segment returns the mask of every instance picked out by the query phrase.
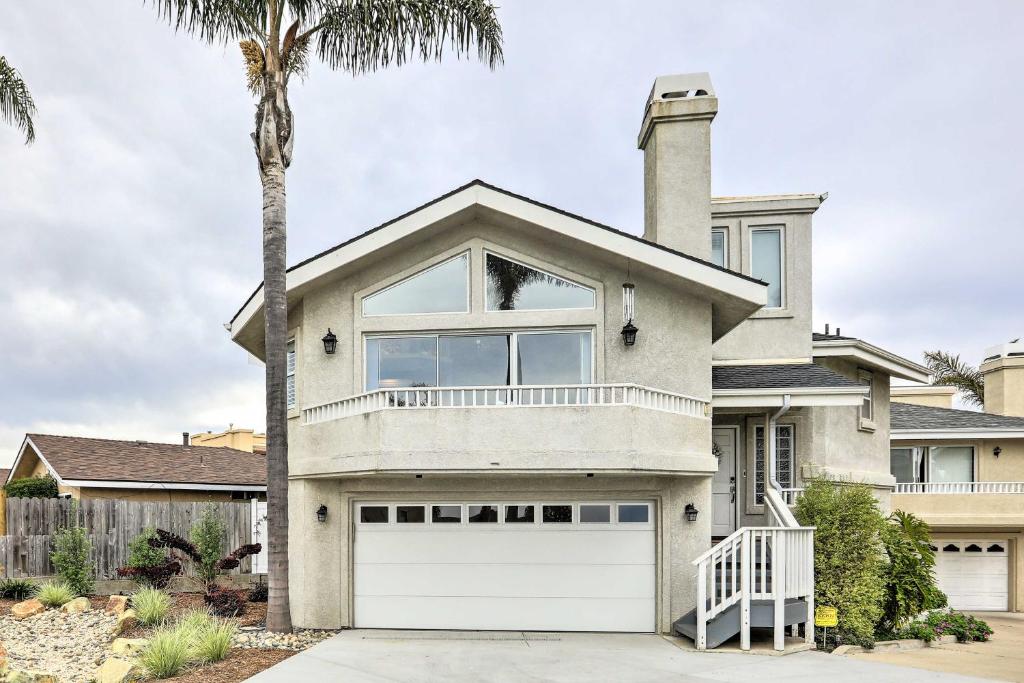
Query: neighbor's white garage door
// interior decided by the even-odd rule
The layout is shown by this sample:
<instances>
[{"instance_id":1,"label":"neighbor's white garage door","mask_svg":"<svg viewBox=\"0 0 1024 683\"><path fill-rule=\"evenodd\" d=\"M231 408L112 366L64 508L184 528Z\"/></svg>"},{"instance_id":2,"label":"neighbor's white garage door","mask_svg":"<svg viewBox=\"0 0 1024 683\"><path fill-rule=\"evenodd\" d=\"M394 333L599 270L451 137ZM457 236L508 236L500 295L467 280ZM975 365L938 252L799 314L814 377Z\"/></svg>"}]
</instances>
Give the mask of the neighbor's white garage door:
<instances>
[{"instance_id":1,"label":"neighbor's white garage door","mask_svg":"<svg viewBox=\"0 0 1024 683\"><path fill-rule=\"evenodd\" d=\"M645 501L571 502L456 502L358 503L355 510L354 577L354 625L363 628L604 631L647 632L655 631L655 542L654 503Z\"/></svg>"},{"instance_id":2,"label":"neighbor's white garage door","mask_svg":"<svg viewBox=\"0 0 1024 683\"><path fill-rule=\"evenodd\" d=\"M1006 540L936 539L934 543L936 548L936 575L939 586L947 595L950 607L961 610L988 610L1003 611L1008 608L1008 544Z\"/></svg>"}]
</instances>

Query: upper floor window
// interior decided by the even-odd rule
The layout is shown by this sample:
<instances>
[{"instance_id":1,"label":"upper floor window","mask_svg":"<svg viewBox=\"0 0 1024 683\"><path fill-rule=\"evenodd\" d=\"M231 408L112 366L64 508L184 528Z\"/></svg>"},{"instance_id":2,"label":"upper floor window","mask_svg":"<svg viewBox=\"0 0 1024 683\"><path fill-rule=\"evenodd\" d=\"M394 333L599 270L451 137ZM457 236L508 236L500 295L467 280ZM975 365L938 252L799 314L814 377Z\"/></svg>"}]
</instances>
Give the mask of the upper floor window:
<instances>
[{"instance_id":1,"label":"upper floor window","mask_svg":"<svg viewBox=\"0 0 1024 683\"><path fill-rule=\"evenodd\" d=\"M288 339L286 355L286 385L287 407L289 409L296 407L296 389L295 384L296 362L296 356L295 339Z\"/></svg>"},{"instance_id":2,"label":"upper floor window","mask_svg":"<svg viewBox=\"0 0 1024 683\"><path fill-rule=\"evenodd\" d=\"M469 311L469 253L464 253L420 272L363 298L362 306L364 316L415 314L464 313Z\"/></svg>"},{"instance_id":3,"label":"upper floor window","mask_svg":"<svg viewBox=\"0 0 1024 683\"><path fill-rule=\"evenodd\" d=\"M768 294L766 307L771 308L783 308L784 292L783 245L781 228L751 229L750 237L751 247L750 252L751 276L768 283Z\"/></svg>"},{"instance_id":4,"label":"upper floor window","mask_svg":"<svg viewBox=\"0 0 1024 683\"><path fill-rule=\"evenodd\" d=\"M713 229L711 240L711 262L724 268L728 268L728 234L726 229Z\"/></svg>"},{"instance_id":5,"label":"upper floor window","mask_svg":"<svg viewBox=\"0 0 1024 683\"><path fill-rule=\"evenodd\" d=\"M970 446L932 446L930 447L894 447L890 452L891 473L896 479L897 483L921 483L930 482L951 483L970 482L974 481L974 448Z\"/></svg>"},{"instance_id":6,"label":"upper floor window","mask_svg":"<svg viewBox=\"0 0 1024 683\"><path fill-rule=\"evenodd\" d=\"M486 311L582 309L594 308L596 299L594 290L526 265L489 253L485 253L486 295Z\"/></svg>"},{"instance_id":7,"label":"upper floor window","mask_svg":"<svg viewBox=\"0 0 1024 683\"><path fill-rule=\"evenodd\" d=\"M776 479L784 489L793 487L794 439L794 425L788 424L777 424L776 429ZM755 429L755 504L760 505L764 503L767 470L766 463L768 458L765 446L765 425L757 425Z\"/></svg>"},{"instance_id":8,"label":"upper floor window","mask_svg":"<svg viewBox=\"0 0 1024 683\"><path fill-rule=\"evenodd\" d=\"M866 370L859 370L858 375L859 383L868 388L868 394L863 397L860 412L861 419L867 421L873 421L873 372Z\"/></svg>"},{"instance_id":9,"label":"upper floor window","mask_svg":"<svg viewBox=\"0 0 1024 683\"><path fill-rule=\"evenodd\" d=\"M552 331L548 332L517 332L494 334L423 335L398 337L371 337L366 340L366 390L399 388L586 384L592 382L592 335L590 331Z\"/></svg>"}]
</instances>

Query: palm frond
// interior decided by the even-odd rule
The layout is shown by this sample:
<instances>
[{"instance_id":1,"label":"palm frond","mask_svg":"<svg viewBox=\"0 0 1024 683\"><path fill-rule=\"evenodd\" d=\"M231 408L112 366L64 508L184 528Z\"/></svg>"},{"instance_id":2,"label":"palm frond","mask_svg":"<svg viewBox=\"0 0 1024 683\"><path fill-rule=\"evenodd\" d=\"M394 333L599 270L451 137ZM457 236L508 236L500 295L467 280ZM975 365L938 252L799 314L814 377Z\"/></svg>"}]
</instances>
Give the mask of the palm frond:
<instances>
[{"instance_id":1,"label":"palm frond","mask_svg":"<svg viewBox=\"0 0 1024 683\"><path fill-rule=\"evenodd\" d=\"M0 56L0 118L6 123L13 125L26 135L26 144L31 144L35 139L33 117L36 113L36 107L33 99L20 73L11 65L7 61L5 57Z\"/></svg>"},{"instance_id":2,"label":"palm frond","mask_svg":"<svg viewBox=\"0 0 1024 683\"><path fill-rule=\"evenodd\" d=\"M954 355L940 350L924 352L925 362L933 377L933 385L954 386L962 396L964 400L973 405L980 407L984 407L984 377L978 369L960 360L959 355Z\"/></svg>"},{"instance_id":3,"label":"palm frond","mask_svg":"<svg viewBox=\"0 0 1024 683\"><path fill-rule=\"evenodd\" d=\"M318 4L322 10L319 22L303 35L316 34L317 55L332 68L344 70L355 74L373 71L392 65L399 65L418 57L424 61L439 60L447 48L461 56L475 50L479 59L493 69L503 61L502 31L493 6L488 0L335 0L329 3L322 0ZM307 13L311 12L313 3L302 3Z\"/></svg>"},{"instance_id":4,"label":"palm frond","mask_svg":"<svg viewBox=\"0 0 1024 683\"><path fill-rule=\"evenodd\" d=\"M155 7L160 18L165 21L177 31L183 31L209 43L226 43L247 38L265 41L268 8L266 0L144 0Z\"/></svg>"}]
</instances>

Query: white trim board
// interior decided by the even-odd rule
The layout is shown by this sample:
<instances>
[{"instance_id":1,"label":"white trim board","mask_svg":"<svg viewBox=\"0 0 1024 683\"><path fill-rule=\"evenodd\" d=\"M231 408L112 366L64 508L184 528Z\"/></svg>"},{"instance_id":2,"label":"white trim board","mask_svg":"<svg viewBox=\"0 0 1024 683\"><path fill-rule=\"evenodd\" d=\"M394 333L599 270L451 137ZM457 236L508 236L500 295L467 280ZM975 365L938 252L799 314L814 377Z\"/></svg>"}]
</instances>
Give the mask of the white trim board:
<instances>
[{"instance_id":1,"label":"white trim board","mask_svg":"<svg viewBox=\"0 0 1024 683\"><path fill-rule=\"evenodd\" d=\"M1024 438L1024 429L973 428L951 429L892 429L890 433L890 440L932 440L1007 439Z\"/></svg>"},{"instance_id":2,"label":"white trim board","mask_svg":"<svg viewBox=\"0 0 1024 683\"><path fill-rule=\"evenodd\" d=\"M790 397L791 407L816 406L859 406L867 392L865 386L831 388L820 387L775 389L721 389L713 391L711 404L713 408L755 408L780 407L784 405L785 397Z\"/></svg>"},{"instance_id":3,"label":"white trim board","mask_svg":"<svg viewBox=\"0 0 1024 683\"><path fill-rule=\"evenodd\" d=\"M862 341L852 340L829 340L813 342L813 354L814 358L825 357L841 357L852 358L865 365L886 372L892 376L923 383L927 383L929 379L929 372L927 368L877 347Z\"/></svg>"}]
</instances>

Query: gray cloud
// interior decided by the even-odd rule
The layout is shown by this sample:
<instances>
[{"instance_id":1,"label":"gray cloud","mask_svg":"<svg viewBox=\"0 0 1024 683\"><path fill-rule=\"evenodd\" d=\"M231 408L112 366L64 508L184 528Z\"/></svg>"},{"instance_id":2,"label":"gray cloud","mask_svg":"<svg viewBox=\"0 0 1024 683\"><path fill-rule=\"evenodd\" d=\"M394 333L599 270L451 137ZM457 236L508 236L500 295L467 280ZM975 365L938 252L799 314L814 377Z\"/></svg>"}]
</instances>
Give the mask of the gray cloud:
<instances>
[{"instance_id":1,"label":"gray cloud","mask_svg":"<svg viewBox=\"0 0 1024 683\"><path fill-rule=\"evenodd\" d=\"M925 347L943 346L978 361L984 347L1024 333L1017 280L1024 239L1009 201L1019 196L1024 96L1014 82L1024 15L1019 3L832 3L518 2L502 3L507 65L493 74L473 61L418 65L355 79L317 66L292 94L298 129L295 163L289 175L290 261L295 262L476 177L634 232L642 230L641 157L634 145L644 99L655 74L708 69L714 78L722 109L714 125L714 190L719 194L830 191L831 197L815 219L815 317L915 359ZM179 431L262 424L261 372L231 345L221 327L260 279L259 188L248 136L252 111L235 46L203 46L160 25L150 7L92 1L12 4L0 26L0 50L25 73L39 106L38 142L27 149L13 130L0 130L0 462L11 459L24 431L35 430L174 440Z\"/></svg>"}]
</instances>

